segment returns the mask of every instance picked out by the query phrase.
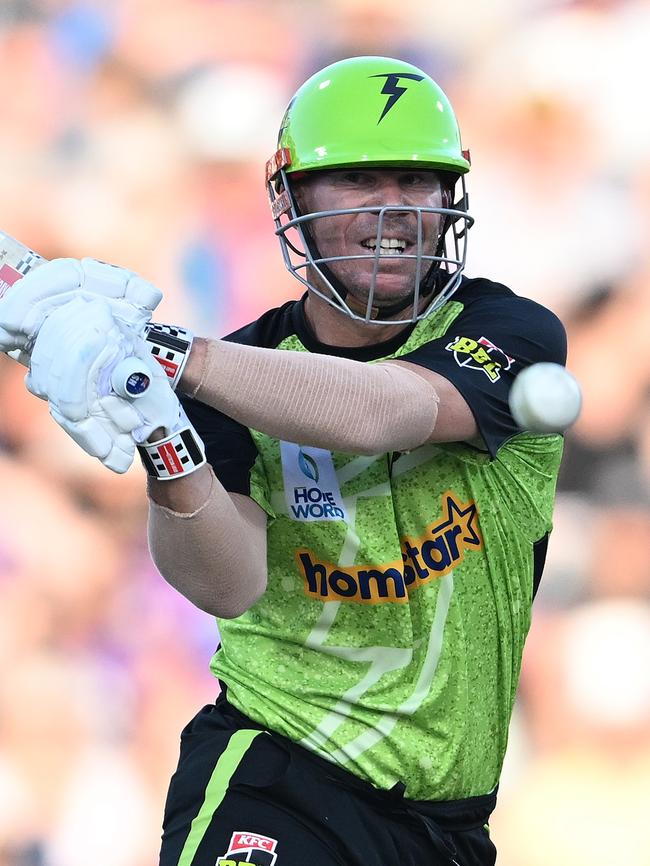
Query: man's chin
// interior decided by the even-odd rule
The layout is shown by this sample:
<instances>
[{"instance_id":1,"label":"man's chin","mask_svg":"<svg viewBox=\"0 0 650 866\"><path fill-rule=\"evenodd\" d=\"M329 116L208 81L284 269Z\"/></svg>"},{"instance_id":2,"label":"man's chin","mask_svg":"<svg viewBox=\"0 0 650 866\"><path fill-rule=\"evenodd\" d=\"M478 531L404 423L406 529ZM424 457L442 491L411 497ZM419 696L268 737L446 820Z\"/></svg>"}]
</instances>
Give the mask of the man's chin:
<instances>
[{"instance_id":1,"label":"man's chin","mask_svg":"<svg viewBox=\"0 0 650 866\"><path fill-rule=\"evenodd\" d=\"M412 283L407 286L402 283L397 285L393 282L389 281L384 281L381 274L374 288L372 299L373 306L385 307L405 302L413 297L414 292L414 288ZM353 297L357 305L367 305L370 292L370 286L364 286L362 287L355 287L349 290L348 298Z\"/></svg>"},{"instance_id":2,"label":"man's chin","mask_svg":"<svg viewBox=\"0 0 650 866\"><path fill-rule=\"evenodd\" d=\"M411 299L414 294L414 275L394 272L388 272L384 270L377 273L373 290L372 303L373 307L389 307ZM340 282L347 290L346 302L354 307L355 312L361 310L365 313L372 284L372 272L359 274L357 270L354 274L338 272L332 268L335 275Z\"/></svg>"}]
</instances>

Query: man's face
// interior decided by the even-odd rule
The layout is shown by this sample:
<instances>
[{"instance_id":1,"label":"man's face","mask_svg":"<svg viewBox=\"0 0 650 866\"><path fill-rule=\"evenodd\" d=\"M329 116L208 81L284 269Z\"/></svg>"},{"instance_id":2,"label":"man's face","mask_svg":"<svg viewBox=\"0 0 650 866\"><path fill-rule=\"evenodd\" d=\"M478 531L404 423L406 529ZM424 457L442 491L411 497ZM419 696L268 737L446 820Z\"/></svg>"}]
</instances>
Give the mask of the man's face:
<instances>
[{"instance_id":1,"label":"man's face","mask_svg":"<svg viewBox=\"0 0 650 866\"><path fill-rule=\"evenodd\" d=\"M299 209L302 214L346 208L396 206L441 208L443 198L439 176L434 170L390 169L353 169L316 171L293 184ZM328 266L353 297L365 305L371 287L379 217L378 213L366 212L319 218L309 222L308 226L321 257L340 256L367 256L367 258L331 262ZM384 305L396 303L414 292L417 261L413 258L399 258L404 254L417 254L418 221L417 212L405 210L385 212L382 234L382 250L374 292L374 302ZM422 214L422 254L435 255L443 216L439 214ZM424 277L431 264L424 260L421 266L420 279Z\"/></svg>"}]
</instances>

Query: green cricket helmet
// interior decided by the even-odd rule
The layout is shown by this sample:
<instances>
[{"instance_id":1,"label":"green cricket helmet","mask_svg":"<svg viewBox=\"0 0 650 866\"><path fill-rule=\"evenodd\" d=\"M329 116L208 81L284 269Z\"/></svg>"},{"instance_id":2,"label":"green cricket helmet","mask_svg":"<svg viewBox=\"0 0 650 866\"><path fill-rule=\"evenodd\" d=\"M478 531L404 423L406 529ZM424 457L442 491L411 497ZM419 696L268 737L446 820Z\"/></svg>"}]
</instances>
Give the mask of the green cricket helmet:
<instances>
[{"instance_id":1,"label":"green cricket helmet","mask_svg":"<svg viewBox=\"0 0 650 866\"><path fill-rule=\"evenodd\" d=\"M267 163L266 178L271 207L286 266L305 286L354 319L381 324L417 321L442 305L459 285L466 258L466 234L473 221L467 212L467 199L463 176L470 169L469 152L462 149L458 124L444 91L423 71L403 61L380 57L353 57L327 66L303 83L290 102L280 126L277 151ZM300 214L291 183L308 172L346 168L398 168L437 170L451 195L458 180L463 192L458 203L438 208L391 205ZM374 304L374 292L380 259L385 257L381 244L387 212L414 212L418 239L413 253L393 252L403 258L416 260L413 294L391 307ZM376 248L366 256L320 256L310 228L320 218L367 211L377 215ZM374 259L373 276L366 309L351 308L346 289L329 266L332 262L355 258ZM439 244L429 255L423 251L422 215L434 212L442 216ZM410 306L414 308L407 318L397 319L393 316ZM431 301L420 310L421 299L431 295ZM449 233L453 237L452 252L447 251Z\"/></svg>"}]
</instances>

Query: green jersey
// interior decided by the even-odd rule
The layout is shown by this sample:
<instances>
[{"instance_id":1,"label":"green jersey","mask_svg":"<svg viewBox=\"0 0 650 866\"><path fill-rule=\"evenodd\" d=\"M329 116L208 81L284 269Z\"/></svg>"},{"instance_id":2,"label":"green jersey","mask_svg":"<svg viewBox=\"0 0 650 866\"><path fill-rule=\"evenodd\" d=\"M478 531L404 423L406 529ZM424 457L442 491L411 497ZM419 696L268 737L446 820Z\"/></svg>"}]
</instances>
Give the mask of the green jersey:
<instances>
[{"instance_id":1,"label":"green jersey","mask_svg":"<svg viewBox=\"0 0 650 866\"><path fill-rule=\"evenodd\" d=\"M560 435L537 436L517 430L508 410L507 397L512 378L526 366L541 360L565 363L565 331L551 312L487 280L464 280L453 300L388 343L361 349L339 349L317 343L304 317L303 302L289 302L228 339L285 350L317 351L366 361L400 357L438 372L453 382L474 412L481 441L424 445L409 452L360 456L280 441L193 402L186 407L207 447L209 458L227 490L249 494L268 514L268 586L262 598L239 619L218 621L222 644L212 660L212 670L227 686L229 701L249 717L384 789L402 781L409 799L454 800L490 793L498 784L535 589L541 574L562 447Z\"/></svg>"}]
</instances>

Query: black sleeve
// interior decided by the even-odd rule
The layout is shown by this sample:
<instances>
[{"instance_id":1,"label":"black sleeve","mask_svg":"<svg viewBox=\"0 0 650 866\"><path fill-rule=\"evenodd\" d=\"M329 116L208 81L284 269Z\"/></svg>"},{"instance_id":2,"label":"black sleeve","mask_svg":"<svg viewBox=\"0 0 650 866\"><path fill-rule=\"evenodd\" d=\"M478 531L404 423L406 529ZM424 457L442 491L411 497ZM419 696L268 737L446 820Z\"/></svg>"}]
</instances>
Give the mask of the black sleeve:
<instances>
[{"instance_id":1,"label":"black sleeve","mask_svg":"<svg viewBox=\"0 0 650 866\"><path fill-rule=\"evenodd\" d=\"M400 358L437 372L453 383L469 405L486 446L493 458L504 442L520 431L510 413L508 397L514 377L526 367L538 362L553 362L564 365L566 361L566 333L560 320L549 310L533 301L512 294L495 298L483 297L468 305L453 322L444 337L433 340Z\"/></svg>"},{"instance_id":2,"label":"black sleeve","mask_svg":"<svg viewBox=\"0 0 650 866\"><path fill-rule=\"evenodd\" d=\"M205 444L207 460L212 466L216 476L227 492L250 495L251 490L250 481L251 471L258 453L248 428L215 409L204 404L186 397L181 397L181 402L192 424Z\"/></svg>"}]
</instances>

